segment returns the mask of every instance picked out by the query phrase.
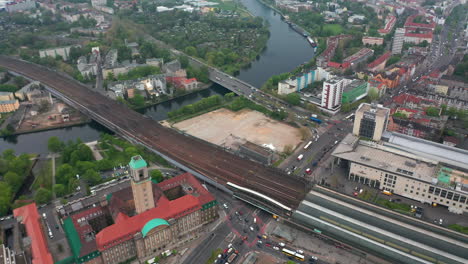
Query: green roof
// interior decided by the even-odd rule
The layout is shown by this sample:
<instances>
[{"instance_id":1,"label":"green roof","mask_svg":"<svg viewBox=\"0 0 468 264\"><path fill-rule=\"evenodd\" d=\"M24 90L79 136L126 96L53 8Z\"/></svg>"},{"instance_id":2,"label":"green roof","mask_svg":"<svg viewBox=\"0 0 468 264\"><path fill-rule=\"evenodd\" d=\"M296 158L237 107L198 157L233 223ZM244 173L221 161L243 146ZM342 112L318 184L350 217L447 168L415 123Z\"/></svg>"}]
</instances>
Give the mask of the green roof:
<instances>
[{"instance_id":1,"label":"green roof","mask_svg":"<svg viewBox=\"0 0 468 264\"><path fill-rule=\"evenodd\" d=\"M449 184L450 182L451 175L449 174L453 171L449 168L443 167L441 167L438 174L438 179L441 183L442 182L446 184Z\"/></svg>"},{"instance_id":2,"label":"green roof","mask_svg":"<svg viewBox=\"0 0 468 264\"><path fill-rule=\"evenodd\" d=\"M78 233L73 224L72 219L73 218L69 217L68 218L64 220L63 228L70 245L72 253L76 257L74 258L79 257L81 248L82 246Z\"/></svg>"},{"instance_id":3,"label":"green roof","mask_svg":"<svg viewBox=\"0 0 468 264\"><path fill-rule=\"evenodd\" d=\"M139 169L147 167L147 164L145 160L139 155L131 157L131 160L129 164L132 169Z\"/></svg>"},{"instance_id":4,"label":"green roof","mask_svg":"<svg viewBox=\"0 0 468 264\"><path fill-rule=\"evenodd\" d=\"M156 218L147 222L144 226L141 231L144 238L146 236L148 232L149 232L154 228L161 225L169 225L169 223L165 220L160 218Z\"/></svg>"}]
</instances>

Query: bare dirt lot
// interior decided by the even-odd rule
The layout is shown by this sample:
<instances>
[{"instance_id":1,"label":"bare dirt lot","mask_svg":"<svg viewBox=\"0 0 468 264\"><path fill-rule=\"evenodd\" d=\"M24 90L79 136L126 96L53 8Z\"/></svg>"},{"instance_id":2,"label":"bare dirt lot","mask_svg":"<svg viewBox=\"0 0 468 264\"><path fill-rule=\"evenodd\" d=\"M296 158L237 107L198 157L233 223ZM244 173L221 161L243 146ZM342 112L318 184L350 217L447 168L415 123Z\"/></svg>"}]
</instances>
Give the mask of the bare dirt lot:
<instances>
[{"instance_id":1,"label":"bare dirt lot","mask_svg":"<svg viewBox=\"0 0 468 264\"><path fill-rule=\"evenodd\" d=\"M243 110L237 112L233 112L227 109L218 109L218 110L177 123L172 126L189 134L215 144L237 149L239 145L249 141L261 146L264 144L272 144L278 152L282 152L285 146L290 145L294 148L301 142L301 135L299 129L283 123L274 120L257 111Z\"/></svg>"}]
</instances>

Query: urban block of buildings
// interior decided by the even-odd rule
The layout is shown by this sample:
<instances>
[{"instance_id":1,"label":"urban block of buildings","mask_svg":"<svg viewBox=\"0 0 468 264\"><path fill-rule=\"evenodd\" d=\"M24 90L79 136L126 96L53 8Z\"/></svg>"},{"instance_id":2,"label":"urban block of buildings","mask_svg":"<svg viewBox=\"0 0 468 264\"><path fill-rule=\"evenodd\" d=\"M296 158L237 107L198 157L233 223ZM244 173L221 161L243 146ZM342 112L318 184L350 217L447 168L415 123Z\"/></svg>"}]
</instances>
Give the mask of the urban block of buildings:
<instances>
[{"instance_id":1,"label":"urban block of buildings","mask_svg":"<svg viewBox=\"0 0 468 264\"><path fill-rule=\"evenodd\" d=\"M390 110L379 105L362 104L356 112L356 117L352 134L348 134L333 152L332 156L336 158L336 163L346 167L348 171L348 179L382 190L424 203L447 207L449 211L459 214L466 213L468 209L468 151L414 137L386 131ZM370 139L374 141L361 140L362 137Z\"/></svg>"},{"instance_id":2,"label":"urban block of buildings","mask_svg":"<svg viewBox=\"0 0 468 264\"><path fill-rule=\"evenodd\" d=\"M362 37L362 43L365 45L383 45L384 39L379 37L369 37L365 36L367 37Z\"/></svg>"},{"instance_id":3,"label":"urban block of buildings","mask_svg":"<svg viewBox=\"0 0 468 264\"><path fill-rule=\"evenodd\" d=\"M157 97L163 95L167 95L171 96L173 93L173 89L169 88L166 84L166 74L160 74L158 75L152 75L134 80L123 81L111 83L109 90L111 93L111 97L115 98L120 97L124 98L125 96L128 98L133 98L136 92L138 93L146 98Z\"/></svg>"},{"instance_id":4,"label":"urban block of buildings","mask_svg":"<svg viewBox=\"0 0 468 264\"><path fill-rule=\"evenodd\" d=\"M148 173L148 163L140 156L133 156L129 162L130 186L98 198L95 192L90 196L75 201L69 206L57 208L72 255L66 259L67 263L115 264L134 258L140 261L145 261L153 257L172 250L197 237L204 226L218 218L217 202L212 194L191 174L185 173L158 183L152 181ZM33 203L13 210L14 216L26 231L22 247L30 258L33 264L55 263L48 248L46 236L49 227L44 223L38 212L36 204Z\"/></svg>"},{"instance_id":5,"label":"urban block of buildings","mask_svg":"<svg viewBox=\"0 0 468 264\"><path fill-rule=\"evenodd\" d=\"M367 67L368 71L373 72L379 72L384 71L387 60L390 58L391 54L390 52L387 52L385 53L377 58L377 59L368 64Z\"/></svg>"},{"instance_id":6,"label":"urban block of buildings","mask_svg":"<svg viewBox=\"0 0 468 264\"><path fill-rule=\"evenodd\" d=\"M388 15L385 20L385 24L384 28L378 30L379 34L381 35L385 35L391 32L396 23L396 17L392 15Z\"/></svg>"},{"instance_id":7,"label":"urban block of buildings","mask_svg":"<svg viewBox=\"0 0 468 264\"><path fill-rule=\"evenodd\" d=\"M284 95L295 92L298 92L307 87L314 82L319 81L330 79L332 76L332 74L321 67L318 67L313 69L307 70L293 77L278 83L278 95Z\"/></svg>"},{"instance_id":8,"label":"urban block of buildings","mask_svg":"<svg viewBox=\"0 0 468 264\"><path fill-rule=\"evenodd\" d=\"M58 47L47 49L39 50L39 54L40 58L43 58L48 56L56 58L57 56L61 56L64 61L65 59L65 61L69 59L70 49L73 47L82 47L79 45L75 45L73 46Z\"/></svg>"},{"instance_id":9,"label":"urban block of buildings","mask_svg":"<svg viewBox=\"0 0 468 264\"><path fill-rule=\"evenodd\" d=\"M36 1L32 0L10 0L12 1L8 1L5 6L6 11L10 13L18 12L22 12L28 10L35 9L36 7Z\"/></svg>"}]
</instances>

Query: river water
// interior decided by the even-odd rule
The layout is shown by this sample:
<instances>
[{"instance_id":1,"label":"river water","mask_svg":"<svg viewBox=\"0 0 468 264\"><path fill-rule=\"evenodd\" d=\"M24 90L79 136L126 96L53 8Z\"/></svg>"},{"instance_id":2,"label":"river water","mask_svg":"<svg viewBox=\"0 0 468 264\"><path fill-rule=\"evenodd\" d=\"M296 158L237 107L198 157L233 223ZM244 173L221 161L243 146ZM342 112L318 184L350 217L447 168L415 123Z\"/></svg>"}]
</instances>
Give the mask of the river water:
<instances>
[{"instance_id":1,"label":"river water","mask_svg":"<svg viewBox=\"0 0 468 264\"><path fill-rule=\"evenodd\" d=\"M261 87L264 82L273 75L290 71L299 65L310 60L314 54L313 49L308 43L304 37L294 31L285 23L281 20L280 15L256 0L240 0L245 7L255 16L260 16L268 22L270 26L270 37L267 43L267 47L262 53L248 68L242 69L239 73L238 78L251 84L256 87ZM14 149L17 154L24 153L34 153L43 154L47 153L47 139L52 136L58 136L62 141L75 140L79 138L85 142L97 140L100 133L105 132L110 133L107 129L93 121L89 124L21 135L0 139L0 153L6 149ZM223 95L230 91L219 85L213 84L210 88L150 107L140 111L158 121L166 119L168 112L198 101L203 98L213 95Z\"/></svg>"}]
</instances>

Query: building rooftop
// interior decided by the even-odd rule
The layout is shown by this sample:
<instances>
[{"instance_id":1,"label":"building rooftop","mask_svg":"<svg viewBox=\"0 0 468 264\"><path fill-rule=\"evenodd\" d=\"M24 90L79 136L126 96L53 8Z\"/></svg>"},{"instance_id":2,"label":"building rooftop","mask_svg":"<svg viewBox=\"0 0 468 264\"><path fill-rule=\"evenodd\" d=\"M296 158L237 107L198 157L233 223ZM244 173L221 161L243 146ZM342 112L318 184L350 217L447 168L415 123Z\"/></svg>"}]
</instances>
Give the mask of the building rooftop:
<instances>
[{"instance_id":1,"label":"building rooftop","mask_svg":"<svg viewBox=\"0 0 468 264\"><path fill-rule=\"evenodd\" d=\"M373 105L365 103L362 103L356 111L357 112L371 112L375 114L376 116L383 117L387 116L390 110L380 105Z\"/></svg>"},{"instance_id":2,"label":"building rooftop","mask_svg":"<svg viewBox=\"0 0 468 264\"><path fill-rule=\"evenodd\" d=\"M378 58L367 65L368 68L372 68L377 66L384 62L384 61L388 60L391 55L391 52L388 52L382 55Z\"/></svg>"},{"instance_id":3,"label":"building rooftop","mask_svg":"<svg viewBox=\"0 0 468 264\"><path fill-rule=\"evenodd\" d=\"M13 104L19 101L17 100L6 100L4 101L0 101L0 104Z\"/></svg>"},{"instance_id":4,"label":"building rooftop","mask_svg":"<svg viewBox=\"0 0 468 264\"><path fill-rule=\"evenodd\" d=\"M431 182L437 172L437 162L428 159L426 160L420 159L416 156L406 152L383 146L374 142L359 140L359 138L351 134L348 134L332 153L333 156L349 160L361 164L394 173L426 182Z\"/></svg>"},{"instance_id":5,"label":"building rooftop","mask_svg":"<svg viewBox=\"0 0 468 264\"><path fill-rule=\"evenodd\" d=\"M54 263L52 256L49 251L46 239L41 226L39 212L38 214L37 205L34 203L29 204L13 210L14 215L25 226L27 236L31 239L32 257L32 264L37 264Z\"/></svg>"},{"instance_id":6,"label":"building rooftop","mask_svg":"<svg viewBox=\"0 0 468 264\"><path fill-rule=\"evenodd\" d=\"M335 84L343 80L343 79L339 77L335 77L331 79L325 81L324 83Z\"/></svg>"},{"instance_id":7,"label":"building rooftop","mask_svg":"<svg viewBox=\"0 0 468 264\"><path fill-rule=\"evenodd\" d=\"M184 216L192 212L202 209L209 203L215 201L213 195L204 187L200 183L193 175L186 173L169 179L157 184L157 192L159 197L155 201L156 207L134 216L130 217L119 213L115 220L115 224L106 227L99 232L96 236L96 240L97 248L101 251L111 247L115 241L120 240L124 241L132 238L137 233L149 228L144 229L145 225L155 219L161 219L170 223L172 219L176 219Z\"/></svg>"},{"instance_id":8,"label":"building rooftop","mask_svg":"<svg viewBox=\"0 0 468 264\"><path fill-rule=\"evenodd\" d=\"M386 141L384 145L392 148L401 150L426 158L438 161L449 165L468 170L468 151L434 142L393 132L387 132L383 134Z\"/></svg>"}]
</instances>

